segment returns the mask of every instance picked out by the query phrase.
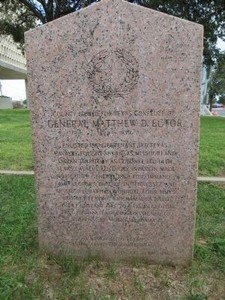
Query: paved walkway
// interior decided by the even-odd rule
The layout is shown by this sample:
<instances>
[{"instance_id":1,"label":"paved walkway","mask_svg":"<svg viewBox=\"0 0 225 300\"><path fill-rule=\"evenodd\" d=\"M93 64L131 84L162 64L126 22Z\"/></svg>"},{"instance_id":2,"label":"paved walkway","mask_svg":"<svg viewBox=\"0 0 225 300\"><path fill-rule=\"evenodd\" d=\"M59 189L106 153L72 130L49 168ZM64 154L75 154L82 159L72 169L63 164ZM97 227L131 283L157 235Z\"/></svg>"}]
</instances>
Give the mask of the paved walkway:
<instances>
[{"instance_id":1,"label":"paved walkway","mask_svg":"<svg viewBox=\"0 0 225 300\"><path fill-rule=\"evenodd\" d=\"M221 183L225 183L225 177L197 177L197 181L200 182L208 182ZM4 170L0 170L0 175L34 175L34 171L20 171Z\"/></svg>"},{"instance_id":2,"label":"paved walkway","mask_svg":"<svg viewBox=\"0 0 225 300\"><path fill-rule=\"evenodd\" d=\"M7 175L5 174L10 175L34 175L34 171L20 171L4 170L0 170L0 175Z\"/></svg>"},{"instance_id":3,"label":"paved walkway","mask_svg":"<svg viewBox=\"0 0 225 300\"><path fill-rule=\"evenodd\" d=\"M221 183L225 183L225 178L223 177L197 177L198 182L210 182Z\"/></svg>"},{"instance_id":4,"label":"paved walkway","mask_svg":"<svg viewBox=\"0 0 225 300\"><path fill-rule=\"evenodd\" d=\"M213 112L215 113L216 112L218 116L220 116L225 117L225 108L213 108L212 111Z\"/></svg>"}]
</instances>

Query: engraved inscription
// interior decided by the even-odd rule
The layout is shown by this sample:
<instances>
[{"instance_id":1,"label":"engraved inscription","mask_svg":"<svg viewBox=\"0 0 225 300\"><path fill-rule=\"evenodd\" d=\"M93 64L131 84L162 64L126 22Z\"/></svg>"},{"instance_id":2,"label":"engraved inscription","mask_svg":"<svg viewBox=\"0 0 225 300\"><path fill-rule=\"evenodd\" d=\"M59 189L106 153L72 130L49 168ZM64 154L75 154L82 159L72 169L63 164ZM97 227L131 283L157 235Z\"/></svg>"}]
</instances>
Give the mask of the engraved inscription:
<instances>
[{"instance_id":1,"label":"engraved inscription","mask_svg":"<svg viewBox=\"0 0 225 300\"><path fill-rule=\"evenodd\" d=\"M73 112L67 111L65 115L53 112L51 118L47 120L47 126L51 129L55 130L68 129L71 133L75 133L79 130L80 135L85 135L93 131L99 135L105 137L109 136L128 135L135 135L137 130L147 131L150 129L163 129L168 130L174 128L185 128L190 126L185 120L181 120L172 110L160 109L157 110L150 109L142 111L135 110L133 111L112 111L108 110L102 111L95 110L91 111L81 111L77 114Z\"/></svg>"},{"instance_id":2,"label":"engraved inscription","mask_svg":"<svg viewBox=\"0 0 225 300\"><path fill-rule=\"evenodd\" d=\"M108 222L147 223L155 224L159 222L177 207L174 202L177 192L177 180L180 172L176 172L180 155L178 151L169 144L162 141L140 142L134 140L129 142L76 142L64 137L54 150L54 161L58 170L57 175L53 174L51 178L54 183L54 187L65 203L70 203L68 207L64 203L64 209L76 213L79 222L89 222L95 220L100 223L103 218ZM93 130L97 128L114 128L117 134L121 134L120 127L132 127L134 132L140 128L152 127L183 128L184 122L177 118L174 111L160 109L156 110L149 109L141 111L93 111L79 112L77 116L72 112L67 112L65 116L53 113L53 119L48 120L48 127L54 130L63 128L70 131L78 127L82 130ZM95 237L95 243L103 243L110 244L109 240ZM119 243L127 245L128 241L124 240ZM139 242L145 244L144 240Z\"/></svg>"}]
</instances>

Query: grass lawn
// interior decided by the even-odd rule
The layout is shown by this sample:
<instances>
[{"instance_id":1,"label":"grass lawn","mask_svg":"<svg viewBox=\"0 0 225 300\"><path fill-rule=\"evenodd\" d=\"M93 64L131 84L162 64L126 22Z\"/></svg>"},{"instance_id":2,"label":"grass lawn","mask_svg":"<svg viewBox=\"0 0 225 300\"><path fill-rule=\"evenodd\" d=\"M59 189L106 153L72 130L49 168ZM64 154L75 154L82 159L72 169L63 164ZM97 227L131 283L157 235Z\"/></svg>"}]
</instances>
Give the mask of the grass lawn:
<instances>
[{"instance_id":1,"label":"grass lawn","mask_svg":"<svg viewBox=\"0 0 225 300\"><path fill-rule=\"evenodd\" d=\"M199 150L199 175L210 176L221 176L225 177L225 118L221 117L201 117L200 145Z\"/></svg>"},{"instance_id":2,"label":"grass lawn","mask_svg":"<svg viewBox=\"0 0 225 300\"><path fill-rule=\"evenodd\" d=\"M0 277L0 300L14 299L19 300L40 299L75 300L79 299L96 300L128 299L179 300L225 300L225 220L224 216L225 210L225 186L199 183L198 196L197 221L196 235L195 256L193 263L190 267L170 267L141 264L106 263L96 260L80 262L70 258L64 259L54 258L38 251L37 232L36 209L33 176L0 176Z\"/></svg>"},{"instance_id":3,"label":"grass lawn","mask_svg":"<svg viewBox=\"0 0 225 300\"><path fill-rule=\"evenodd\" d=\"M32 170L32 152L31 137L30 118L28 110L0 110L0 169L19 170Z\"/></svg>"}]
</instances>

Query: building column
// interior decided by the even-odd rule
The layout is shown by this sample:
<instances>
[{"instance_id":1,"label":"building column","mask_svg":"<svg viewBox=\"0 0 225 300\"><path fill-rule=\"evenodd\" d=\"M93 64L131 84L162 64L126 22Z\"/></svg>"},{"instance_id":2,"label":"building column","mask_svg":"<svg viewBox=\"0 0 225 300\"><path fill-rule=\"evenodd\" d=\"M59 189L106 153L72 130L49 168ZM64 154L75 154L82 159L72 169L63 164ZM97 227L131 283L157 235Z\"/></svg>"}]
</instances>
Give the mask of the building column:
<instances>
[{"instance_id":1,"label":"building column","mask_svg":"<svg viewBox=\"0 0 225 300\"><path fill-rule=\"evenodd\" d=\"M27 79L25 79L25 91L27 103L27 107L29 110L30 106L29 103L28 92Z\"/></svg>"}]
</instances>

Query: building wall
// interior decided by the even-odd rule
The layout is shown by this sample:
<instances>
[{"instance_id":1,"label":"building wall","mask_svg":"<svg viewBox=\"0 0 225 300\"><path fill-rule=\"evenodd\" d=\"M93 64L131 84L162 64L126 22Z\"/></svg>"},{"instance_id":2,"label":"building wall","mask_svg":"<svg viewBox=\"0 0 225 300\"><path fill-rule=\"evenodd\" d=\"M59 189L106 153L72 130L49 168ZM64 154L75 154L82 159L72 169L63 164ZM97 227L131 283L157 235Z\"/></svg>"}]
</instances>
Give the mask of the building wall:
<instances>
[{"instance_id":1,"label":"building wall","mask_svg":"<svg viewBox=\"0 0 225 300\"><path fill-rule=\"evenodd\" d=\"M201 94L201 104L207 105L209 100L208 97L208 89L209 79L210 81L209 75L205 66L203 64L202 73L202 77Z\"/></svg>"},{"instance_id":2,"label":"building wall","mask_svg":"<svg viewBox=\"0 0 225 300\"><path fill-rule=\"evenodd\" d=\"M26 70L26 61L25 57L22 53L18 46L13 40L10 36L4 36L0 35L0 61L10 64L21 69Z\"/></svg>"},{"instance_id":3,"label":"building wall","mask_svg":"<svg viewBox=\"0 0 225 300\"><path fill-rule=\"evenodd\" d=\"M6 98L0 97L0 109L11 109L13 108L12 99L10 98Z\"/></svg>"}]
</instances>

